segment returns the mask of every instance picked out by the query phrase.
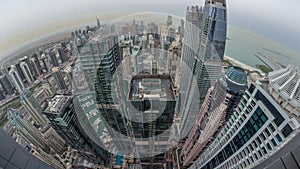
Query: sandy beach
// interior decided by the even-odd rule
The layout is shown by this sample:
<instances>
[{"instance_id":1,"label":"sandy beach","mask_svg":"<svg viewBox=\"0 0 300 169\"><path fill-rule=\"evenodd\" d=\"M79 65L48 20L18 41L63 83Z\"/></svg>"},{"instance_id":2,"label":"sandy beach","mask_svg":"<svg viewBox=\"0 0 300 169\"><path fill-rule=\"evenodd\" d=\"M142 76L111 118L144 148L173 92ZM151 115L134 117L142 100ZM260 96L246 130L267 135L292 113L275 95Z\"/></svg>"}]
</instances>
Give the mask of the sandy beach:
<instances>
[{"instance_id":1,"label":"sandy beach","mask_svg":"<svg viewBox=\"0 0 300 169\"><path fill-rule=\"evenodd\" d=\"M261 71L256 68L254 68L243 63L232 58L228 56L224 55L224 60L230 61L229 62L233 65L238 66L247 70L252 71L259 71L259 72Z\"/></svg>"}]
</instances>

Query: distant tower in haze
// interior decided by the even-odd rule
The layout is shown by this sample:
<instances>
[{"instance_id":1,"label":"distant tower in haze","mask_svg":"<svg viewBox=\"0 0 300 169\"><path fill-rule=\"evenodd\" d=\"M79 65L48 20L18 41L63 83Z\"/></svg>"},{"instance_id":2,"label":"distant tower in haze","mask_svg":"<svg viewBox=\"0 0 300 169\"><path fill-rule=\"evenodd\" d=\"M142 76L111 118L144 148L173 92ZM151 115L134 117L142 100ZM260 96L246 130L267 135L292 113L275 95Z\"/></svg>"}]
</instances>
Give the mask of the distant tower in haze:
<instances>
[{"instance_id":1,"label":"distant tower in haze","mask_svg":"<svg viewBox=\"0 0 300 169\"><path fill-rule=\"evenodd\" d=\"M58 61L57 60L56 54L54 49L50 49L49 55L50 55L51 62L54 67L58 67L59 65Z\"/></svg>"},{"instance_id":2,"label":"distant tower in haze","mask_svg":"<svg viewBox=\"0 0 300 169\"><path fill-rule=\"evenodd\" d=\"M172 24L172 16L170 15L168 15L168 18L166 24L167 22L167 26L171 26Z\"/></svg>"},{"instance_id":3,"label":"distant tower in haze","mask_svg":"<svg viewBox=\"0 0 300 169\"><path fill-rule=\"evenodd\" d=\"M100 29L101 24L100 26L100 21L98 17L97 19L97 29Z\"/></svg>"},{"instance_id":4,"label":"distant tower in haze","mask_svg":"<svg viewBox=\"0 0 300 169\"><path fill-rule=\"evenodd\" d=\"M38 60L35 60L38 58L33 57L32 56L31 61L32 68L36 78L42 75L42 71L41 66Z\"/></svg>"},{"instance_id":5,"label":"distant tower in haze","mask_svg":"<svg viewBox=\"0 0 300 169\"><path fill-rule=\"evenodd\" d=\"M16 88L17 88L18 92L21 93L24 87L23 81L22 80L18 73L17 68L16 70L16 66L12 65L10 67L9 74L11 77L14 83Z\"/></svg>"},{"instance_id":6,"label":"distant tower in haze","mask_svg":"<svg viewBox=\"0 0 300 169\"><path fill-rule=\"evenodd\" d=\"M66 62L67 60L67 58L66 58L64 50L61 48L59 48L58 51L58 53L60 57L62 63Z\"/></svg>"},{"instance_id":7,"label":"distant tower in haze","mask_svg":"<svg viewBox=\"0 0 300 169\"><path fill-rule=\"evenodd\" d=\"M17 72L19 75L19 76L23 83L23 80L27 79L26 78L20 66L20 61L19 61L15 64L15 68Z\"/></svg>"},{"instance_id":8,"label":"distant tower in haze","mask_svg":"<svg viewBox=\"0 0 300 169\"><path fill-rule=\"evenodd\" d=\"M2 74L0 77L0 83L1 85L4 89L7 95L11 95L14 94L14 89L11 83L7 77L6 75Z\"/></svg>"},{"instance_id":9,"label":"distant tower in haze","mask_svg":"<svg viewBox=\"0 0 300 169\"><path fill-rule=\"evenodd\" d=\"M43 70L42 72L42 68L37 54L35 52L32 56L32 60L34 65L35 65L36 68L40 75L41 73L42 75Z\"/></svg>"},{"instance_id":10,"label":"distant tower in haze","mask_svg":"<svg viewBox=\"0 0 300 169\"><path fill-rule=\"evenodd\" d=\"M31 72L29 65L24 61L20 63L20 66L26 78L27 82L31 84L32 83L34 82L34 78Z\"/></svg>"},{"instance_id":11,"label":"distant tower in haze","mask_svg":"<svg viewBox=\"0 0 300 169\"><path fill-rule=\"evenodd\" d=\"M55 79L59 89L62 90L67 89L67 85L66 84L59 68L60 67L53 67L52 70L53 75Z\"/></svg>"},{"instance_id":12,"label":"distant tower in haze","mask_svg":"<svg viewBox=\"0 0 300 169\"><path fill-rule=\"evenodd\" d=\"M33 70L33 66L32 68L30 60L28 56L24 56L24 57L19 59L20 63L25 62L27 65L29 69L29 71L31 74L32 76L34 74ZM22 71L25 73L23 69ZM26 79L26 76L24 73L25 77Z\"/></svg>"},{"instance_id":13,"label":"distant tower in haze","mask_svg":"<svg viewBox=\"0 0 300 169\"><path fill-rule=\"evenodd\" d=\"M48 62L46 57L45 54L40 55L42 56L41 60L43 64L42 68L43 72L47 72L48 73L49 72L49 68L50 66L49 62Z\"/></svg>"}]
</instances>

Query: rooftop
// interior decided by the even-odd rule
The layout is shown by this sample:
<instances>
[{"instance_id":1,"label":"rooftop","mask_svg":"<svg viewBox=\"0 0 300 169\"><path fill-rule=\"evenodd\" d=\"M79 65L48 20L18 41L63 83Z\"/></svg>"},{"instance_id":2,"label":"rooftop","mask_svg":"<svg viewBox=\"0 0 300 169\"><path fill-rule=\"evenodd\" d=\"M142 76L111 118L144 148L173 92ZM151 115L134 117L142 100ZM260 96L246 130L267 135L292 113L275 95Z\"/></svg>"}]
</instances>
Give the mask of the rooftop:
<instances>
[{"instance_id":1,"label":"rooftop","mask_svg":"<svg viewBox=\"0 0 300 169\"><path fill-rule=\"evenodd\" d=\"M262 80L255 82L260 85L268 95L274 99L271 94L269 90L268 91L269 80ZM299 123L300 121L300 117L299 117L285 109L286 108L282 108L283 111L284 109L284 112L291 118L295 118ZM276 103L281 107L278 102ZM274 101L276 102L275 99Z\"/></svg>"},{"instance_id":2,"label":"rooftop","mask_svg":"<svg viewBox=\"0 0 300 169\"><path fill-rule=\"evenodd\" d=\"M130 90L129 95L129 100L142 100L145 98L152 98L161 99L174 100L175 96L173 90L173 83L170 76L168 75L146 75L142 74L144 75L138 75L134 76L131 82Z\"/></svg>"},{"instance_id":3,"label":"rooftop","mask_svg":"<svg viewBox=\"0 0 300 169\"><path fill-rule=\"evenodd\" d=\"M236 66L231 66L225 73L226 81L228 85L228 86L231 90L238 91L245 91L245 90L247 87L247 75L244 69L240 67Z\"/></svg>"},{"instance_id":4,"label":"rooftop","mask_svg":"<svg viewBox=\"0 0 300 169\"><path fill-rule=\"evenodd\" d=\"M49 102L48 100L48 105L45 110L46 112L55 114L59 114L64 106L67 102L69 99L70 101L71 96L61 95L55 95Z\"/></svg>"},{"instance_id":5,"label":"rooftop","mask_svg":"<svg viewBox=\"0 0 300 169\"><path fill-rule=\"evenodd\" d=\"M290 100L296 105L300 105L300 74L298 68L291 65L290 64L287 68L274 71L269 73L269 85L283 97L288 100Z\"/></svg>"}]
</instances>

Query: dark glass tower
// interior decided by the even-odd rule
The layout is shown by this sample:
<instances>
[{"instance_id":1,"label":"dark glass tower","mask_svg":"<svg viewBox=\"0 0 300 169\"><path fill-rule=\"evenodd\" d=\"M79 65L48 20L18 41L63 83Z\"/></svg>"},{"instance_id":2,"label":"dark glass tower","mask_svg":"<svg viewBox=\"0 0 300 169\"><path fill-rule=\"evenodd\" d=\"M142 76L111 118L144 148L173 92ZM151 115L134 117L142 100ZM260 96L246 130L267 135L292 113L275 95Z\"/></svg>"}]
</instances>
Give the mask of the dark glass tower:
<instances>
[{"instance_id":1,"label":"dark glass tower","mask_svg":"<svg viewBox=\"0 0 300 169\"><path fill-rule=\"evenodd\" d=\"M183 42L186 47L182 49L188 51L189 55L185 54L187 52L183 51L182 62L181 64L183 68L181 74L182 82L180 87L181 93L179 112L182 116L182 120L180 125L180 129L182 137L187 136L195 120L201 106L205 98L205 96L209 88L215 84L220 75L222 67L222 63L225 47L227 27L226 6L226 0L206 0L205 5L202 12L197 13L202 13L202 17L192 23L186 24L185 38ZM197 27L200 22L199 29ZM189 24L191 28L189 28Z\"/></svg>"},{"instance_id":2,"label":"dark glass tower","mask_svg":"<svg viewBox=\"0 0 300 169\"><path fill-rule=\"evenodd\" d=\"M56 81L57 85L60 90L64 90L67 89L67 85L66 84L59 68L60 67L53 67L52 70L53 75Z\"/></svg>"},{"instance_id":3,"label":"dark glass tower","mask_svg":"<svg viewBox=\"0 0 300 169\"><path fill-rule=\"evenodd\" d=\"M87 135L81 126L79 122L78 117L76 114L72 96L64 95L56 95L48 102L48 106L43 110L43 114L49 119L51 125L56 132L65 140L66 144L74 148L92 153L89 157L91 160L95 160L96 162L105 163L108 159L107 154L102 152L100 153L97 151L104 151L94 144Z\"/></svg>"},{"instance_id":4,"label":"dark glass tower","mask_svg":"<svg viewBox=\"0 0 300 169\"><path fill-rule=\"evenodd\" d=\"M85 150L85 139L82 134L80 128L79 123L76 116L73 103L72 102L72 96L56 95L48 102L48 106L43 110L43 114L48 118L54 130L65 140L67 144L75 148L81 149Z\"/></svg>"},{"instance_id":5,"label":"dark glass tower","mask_svg":"<svg viewBox=\"0 0 300 169\"><path fill-rule=\"evenodd\" d=\"M63 49L64 48L59 48L58 51L58 53L60 57L62 63L66 62L67 60L66 55L65 57L65 53Z\"/></svg>"},{"instance_id":6,"label":"dark glass tower","mask_svg":"<svg viewBox=\"0 0 300 169\"><path fill-rule=\"evenodd\" d=\"M6 93L6 94L11 95L14 93L14 89L12 85L8 79L6 75L4 75L4 74L0 76L0 83L4 89Z\"/></svg>"},{"instance_id":7,"label":"dark glass tower","mask_svg":"<svg viewBox=\"0 0 300 169\"><path fill-rule=\"evenodd\" d=\"M58 60L57 62L56 54L54 50L55 49L50 49L50 52L49 52L52 65L55 67L58 67L59 65Z\"/></svg>"},{"instance_id":8,"label":"dark glass tower","mask_svg":"<svg viewBox=\"0 0 300 169\"><path fill-rule=\"evenodd\" d=\"M135 140L134 144L137 148L140 157L142 157L140 160L142 168L149 169L163 169L164 153L169 149L170 127L172 126L173 122L175 107L176 103L172 80L170 75L146 74L141 74L133 77L130 84L128 103L127 102L131 118L130 122L132 127Z\"/></svg>"}]
</instances>

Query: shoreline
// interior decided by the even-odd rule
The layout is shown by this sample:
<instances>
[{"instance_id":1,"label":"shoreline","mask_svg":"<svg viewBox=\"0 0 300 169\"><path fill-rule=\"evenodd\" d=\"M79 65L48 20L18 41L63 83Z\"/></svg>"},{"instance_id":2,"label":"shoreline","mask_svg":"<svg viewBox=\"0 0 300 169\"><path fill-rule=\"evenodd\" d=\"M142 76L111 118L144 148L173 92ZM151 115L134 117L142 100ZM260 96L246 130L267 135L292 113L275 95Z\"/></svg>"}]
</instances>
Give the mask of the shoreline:
<instances>
[{"instance_id":1,"label":"shoreline","mask_svg":"<svg viewBox=\"0 0 300 169\"><path fill-rule=\"evenodd\" d=\"M226 60L232 64L232 65L237 66L238 66L247 70L252 71L259 71L260 73L260 70L256 68L250 67L252 66L246 65L246 64L239 61L235 59L230 57L231 56L224 55L224 60Z\"/></svg>"}]
</instances>

